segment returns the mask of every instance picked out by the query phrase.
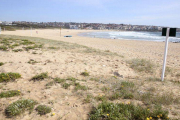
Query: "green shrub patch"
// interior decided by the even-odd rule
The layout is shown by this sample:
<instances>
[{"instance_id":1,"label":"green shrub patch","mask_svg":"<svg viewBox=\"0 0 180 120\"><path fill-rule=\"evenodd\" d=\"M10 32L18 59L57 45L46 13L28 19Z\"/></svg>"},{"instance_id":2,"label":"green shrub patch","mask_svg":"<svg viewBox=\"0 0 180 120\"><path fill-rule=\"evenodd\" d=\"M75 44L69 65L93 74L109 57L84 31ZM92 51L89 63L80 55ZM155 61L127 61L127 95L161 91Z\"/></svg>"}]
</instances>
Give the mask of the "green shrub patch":
<instances>
[{"instance_id":1,"label":"green shrub patch","mask_svg":"<svg viewBox=\"0 0 180 120\"><path fill-rule=\"evenodd\" d=\"M36 81L40 81L46 79L44 78L48 78L48 73L42 73L40 74L35 76L30 80Z\"/></svg>"},{"instance_id":2,"label":"green shrub patch","mask_svg":"<svg viewBox=\"0 0 180 120\"><path fill-rule=\"evenodd\" d=\"M167 120L168 118L168 111L164 111L160 106L156 106L153 110L150 110L146 108L144 108L140 106L136 106L132 104L128 103L130 104L116 103L117 104L107 102L103 102L99 104L97 108L95 108L90 112L89 117L90 120L144 120L148 119L150 120L150 118L156 120L160 119Z\"/></svg>"},{"instance_id":3,"label":"green shrub patch","mask_svg":"<svg viewBox=\"0 0 180 120\"><path fill-rule=\"evenodd\" d=\"M37 114L44 115L51 112L51 108L45 105L39 105L36 109L36 111L39 113Z\"/></svg>"},{"instance_id":4,"label":"green shrub patch","mask_svg":"<svg viewBox=\"0 0 180 120\"><path fill-rule=\"evenodd\" d=\"M19 96L21 94L20 90L10 90L12 91L1 92L0 94L0 98L6 98L15 96Z\"/></svg>"},{"instance_id":5,"label":"green shrub patch","mask_svg":"<svg viewBox=\"0 0 180 120\"><path fill-rule=\"evenodd\" d=\"M14 81L16 79L20 78L22 76L18 73L13 73L9 72L11 73L1 73L0 76L0 84L1 82L5 82Z\"/></svg>"},{"instance_id":6,"label":"green shrub patch","mask_svg":"<svg viewBox=\"0 0 180 120\"><path fill-rule=\"evenodd\" d=\"M29 110L29 112L31 112L36 104L37 104L37 102L33 100L29 99L22 99L24 100L19 100L15 102L14 102L8 106L5 110L5 113L7 117L11 117L19 115L23 113L27 110Z\"/></svg>"}]
</instances>

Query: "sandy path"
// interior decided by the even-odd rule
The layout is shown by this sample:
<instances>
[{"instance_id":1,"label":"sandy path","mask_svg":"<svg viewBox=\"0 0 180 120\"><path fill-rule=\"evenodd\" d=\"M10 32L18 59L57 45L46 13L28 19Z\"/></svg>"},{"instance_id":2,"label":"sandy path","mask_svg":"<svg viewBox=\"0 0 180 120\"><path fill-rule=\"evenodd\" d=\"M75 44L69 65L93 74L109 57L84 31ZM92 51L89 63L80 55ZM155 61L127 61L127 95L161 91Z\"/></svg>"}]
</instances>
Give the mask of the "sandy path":
<instances>
[{"instance_id":1,"label":"sandy path","mask_svg":"<svg viewBox=\"0 0 180 120\"><path fill-rule=\"evenodd\" d=\"M60 36L60 30L56 29L49 29L47 30L29 30L21 31L23 30L11 31L6 31L1 33L3 34L12 35L27 36L38 37L51 39L60 41L64 41L78 44L103 50L109 50L113 52L116 52L126 57L127 58L138 58L136 57L150 59L162 65L162 61L164 52L164 47L165 43L163 42L157 42L143 41L123 40L95 38L93 38L81 37L76 34L78 34L82 32L91 32L96 30L68 30L66 29L62 30L61 37ZM179 68L180 66L180 54L176 51L180 51L180 44L172 43L170 43L169 46L168 56L167 63L169 66ZM66 35L71 35L74 37L70 38L66 38L64 36ZM38 31L38 34L36 34L36 31Z\"/></svg>"}]
</instances>

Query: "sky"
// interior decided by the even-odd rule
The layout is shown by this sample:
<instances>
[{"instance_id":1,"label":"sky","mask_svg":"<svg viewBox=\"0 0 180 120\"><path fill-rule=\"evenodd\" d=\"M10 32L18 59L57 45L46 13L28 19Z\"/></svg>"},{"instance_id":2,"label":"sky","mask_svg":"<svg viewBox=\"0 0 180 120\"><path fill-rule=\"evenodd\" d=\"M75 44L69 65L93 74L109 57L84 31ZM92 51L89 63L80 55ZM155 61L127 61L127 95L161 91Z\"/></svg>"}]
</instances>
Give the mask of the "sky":
<instances>
[{"instance_id":1,"label":"sky","mask_svg":"<svg viewBox=\"0 0 180 120\"><path fill-rule=\"evenodd\" d=\"M84 23L82 22L91 23L113 23L121 24L144 25L154 25L159 26L176 27L180 28L180 0L0 0L0 21L21 21L44 22L79 22Z\"/></svg>"}]
</instances>

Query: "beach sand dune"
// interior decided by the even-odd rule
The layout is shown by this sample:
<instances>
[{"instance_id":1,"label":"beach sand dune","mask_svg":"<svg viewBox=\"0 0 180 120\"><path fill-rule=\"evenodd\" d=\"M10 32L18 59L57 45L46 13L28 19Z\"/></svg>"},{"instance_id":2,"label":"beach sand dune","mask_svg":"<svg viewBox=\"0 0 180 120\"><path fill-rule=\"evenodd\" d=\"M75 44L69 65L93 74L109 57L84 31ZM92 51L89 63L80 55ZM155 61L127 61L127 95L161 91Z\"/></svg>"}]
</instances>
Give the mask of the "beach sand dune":
<instances>
[{"instance_id":1,"label":"beach sand dune","mask_svg":"<svg viewBox=\"0 0 180 120\"><path fill-rule=\"evenodd\" d=\"M0 73L4 73L13 72L20 73L22 77L14 82L4 83L0 83L0 92L11 90L20 90L22 95L8 98L0 98L0 119L6 120L11 119L5 117L4 111L7 106L15 101L23 98L26 99L32 99L37 101L41 104L49 106L52 108L52 113L42 116L38 115L36 111L33 111L30 115L26 112L15 119L25 120L30 119L67 120L71 119L73 120L88 119L88 115L92 108L99 103L95 98L102 95L107 96L113 91L118 90L117 86L123 81L133 82L137 85L138 93L152 92L156 95L171 94L174 98L178 98L180 96L179 77L175 75L179 73L180 65L180 54L177 53L180 51L180 44L170 43L169 46L167 64L170 69L165 82L163 83L159 81L160 75L160 71L162 63L165 43L163 42L138 41L128 40L106 39L81 37L77 35L82 32L100 32L93 30L73 30L63 29L61 35L59 29L39 29L35 30L26 30L8 31L2 32L3 37L7 38L22 39L27 39L37 43L38 44L42 43L44 44L43 48L36 49L25 51L27 50L20 51L22 52L4 51L0 50L0 62L6 63L0 67ZM134 59L134 58L150 60L152 63L156 64L156 68L153 73L140 73L131 68L128 61ZM180 116L174 114L180 112L179 108L179 104L171 104L168 106L165 105L162 107L168 109L170 113L169 117L180 118ZM35 75L47 72L49 77L41 81L32 81L31 78ZM137 104L143 105L142 100L131 99L118 99L113 102L123 102L127 103L131 101ZM54 83L55 78L69 79L65 81L71 86L66 90L61 83ZM91 95L91 100L89 104L85 102L86 95ZM78 82L82 87L80 90L75 90ZM81 72L88 72L90 76L82 76ZM68 38L64 37L66 35L71 35L72 37ZM72 77L76 79L74 84ZM50 86L48 86L49 82L53 82ZM107 92L110 88L111 92ZM16 35L18 36L11 36Z\"/></svg>"}]
</instances>

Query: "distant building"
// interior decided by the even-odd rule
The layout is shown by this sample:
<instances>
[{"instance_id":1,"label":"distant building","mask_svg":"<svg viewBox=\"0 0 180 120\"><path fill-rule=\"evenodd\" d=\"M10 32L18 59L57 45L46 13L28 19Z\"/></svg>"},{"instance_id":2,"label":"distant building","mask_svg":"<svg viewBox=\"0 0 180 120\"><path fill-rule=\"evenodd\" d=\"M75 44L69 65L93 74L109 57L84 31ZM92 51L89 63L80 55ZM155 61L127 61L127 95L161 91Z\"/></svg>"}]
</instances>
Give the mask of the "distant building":
<instances>
[{"instance_id":1,"label":"distant building","mask_svg":"<svg viewBox=\"0 0 180 120\"><path fill-rule=\"evenodd\" d=\"M4 25L12 25L12 22L3 21L1 24Z\"/></svg>"},{"instance_id":2,"label":"distant building","mask_svg":"<svg viewBox=\"0 0 180 120\"><path fill-rule=\"evenodd\" d=\"M0 21L0 24L2 24L2 21Z\"/></svg>"},{"instance_id":3,"label":"distant building","mask_svg":"<svg viewBox=\"0 0 180 120\"><path fill-rule=\"evenodd\" d=\"M70 25L70 29L78 29L78 26L74 25Z\"/></svg>"}]
</instances>

